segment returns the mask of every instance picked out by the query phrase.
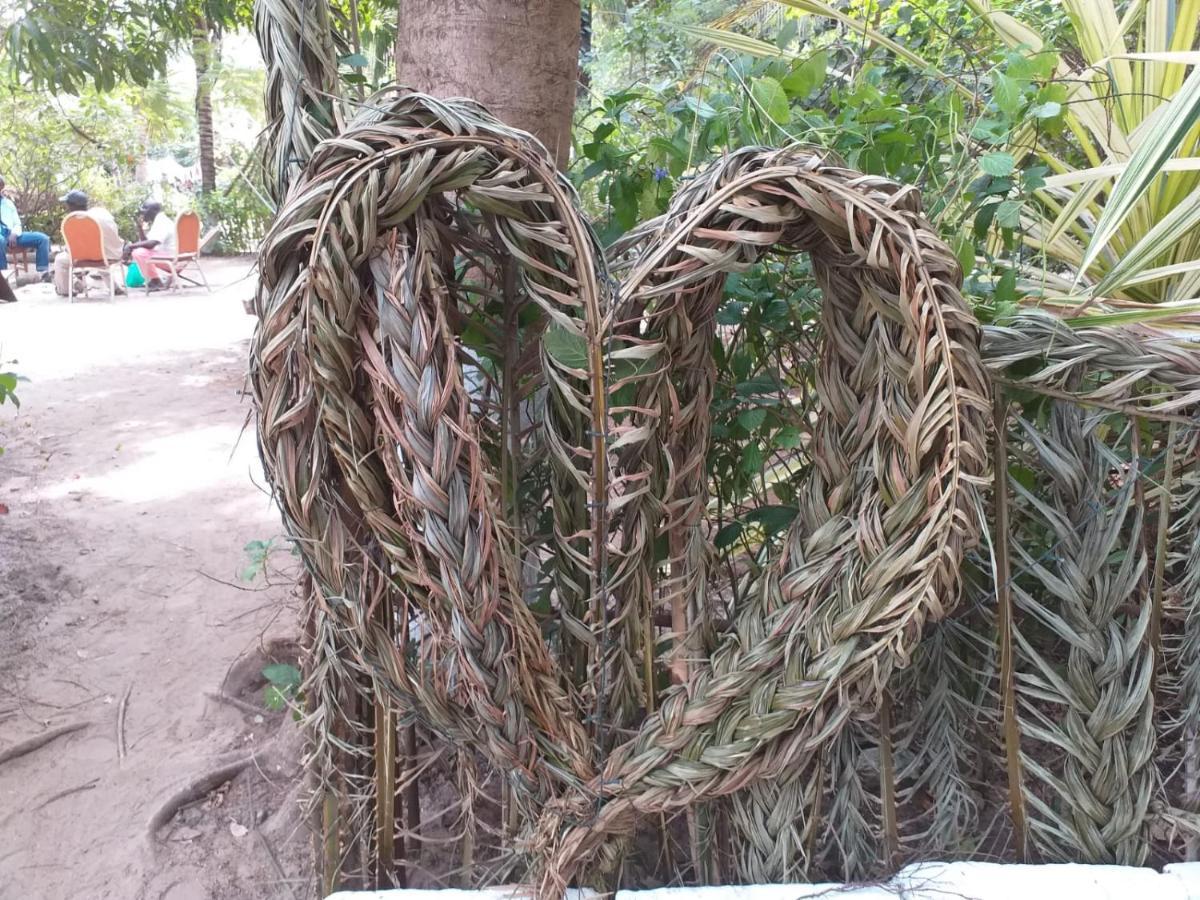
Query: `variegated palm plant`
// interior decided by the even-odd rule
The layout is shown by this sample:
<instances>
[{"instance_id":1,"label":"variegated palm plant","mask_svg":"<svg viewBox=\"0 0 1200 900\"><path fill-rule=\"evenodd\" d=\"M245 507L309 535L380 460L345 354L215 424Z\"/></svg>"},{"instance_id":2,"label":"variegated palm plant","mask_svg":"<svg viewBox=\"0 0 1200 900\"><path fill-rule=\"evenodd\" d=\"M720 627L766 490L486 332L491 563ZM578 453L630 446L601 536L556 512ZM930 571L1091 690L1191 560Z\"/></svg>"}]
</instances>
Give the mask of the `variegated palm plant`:
<instances>
[{"instance_id":1,"label":"variegated palm plant","mask_svg":"<svg viewBox=\"0 0 1200 900\"><path fill-rule=\"evenodd\" d=\"M1200 3L1118 2L1110 0L1069 0L1065 3L1078 53L1059 61L1054 79L1064 86L1063 121L1088 164L1082 168L1061 157L1030 123L1016 130L1010 142L1013 154L1036 156L1053 172L1021 211L1024 239L1038 254L1025 265L1025 275L1044 281L1047 296L1067 298L1085 308L1102 299L1174 305L1200 298L1200 127L1200 70L1189 71L1200 59L1194 48L1200 16ZM968 4L1008 47L1029 54L1043 52L1046 43L1036 31L984 0L968 0Z\"/></svg>"},{"instance_id":2,"label":"variegated palm plant","mask_svg":"<svg viewBox=\"0 0 1200 900\"><path fill-rule=\"evenodd\" d=\"M1015 159L1031 158L1048 167L1048 178L1010 214L1029 250L1020 266L1025 288L1043 300L1073 307L1076 316L1103 299L1111 311L1087 316L1088 324L1200 314L1200 119L1200 51L1195 50L1200 22L1200 3L1097 0L1064 0L1071 27L1073 51L1060 57L1052 78L1065 89L1060 109L1050 111L1068 133L1076 154L1063 153L1063 141L1040 129L1036 116L1012 131L1007 150ZM832 20L909 65L925 70L969 98L974 92L921 56L868 23L861 3L845 11L816 0L773 0L777 6ZM1053 50L1038 31L987 0L968 0L967 6L1005 47L1032 57ZM707 27L689 29L696 37L754 55L787 55L771 43L729 30L741 20L736 11ZM761 3L742 4L744 11L760 13Z\"/></svg>"}]
</instances>

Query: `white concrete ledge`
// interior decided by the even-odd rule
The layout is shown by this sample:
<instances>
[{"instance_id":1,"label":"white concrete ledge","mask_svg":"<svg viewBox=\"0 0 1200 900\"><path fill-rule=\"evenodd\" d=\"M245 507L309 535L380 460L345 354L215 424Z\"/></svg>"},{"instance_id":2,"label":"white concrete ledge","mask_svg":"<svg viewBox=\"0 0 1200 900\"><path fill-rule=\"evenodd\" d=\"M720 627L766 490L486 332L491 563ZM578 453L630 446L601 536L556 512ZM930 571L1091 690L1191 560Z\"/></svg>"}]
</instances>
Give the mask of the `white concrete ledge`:
<instances>
[{"instance_id":1,"label":"white concrete ledge","mask_svg":"<svg viewBox=\"0 0 1200 900\"><path fill-rule=\"evenodd\" d=\"M813 884L677 888L618 891L615 900L804 900L810 898L870 900L1024 900L1200 900L1200 863L1168 864L1162 873L1150 868L1074 865L1013 865L971 862L952 863L924 863L908 866L887 882L867 885ZM334 893L327 900L525 900L531 893L522 886L503 886L482 890L395 890ZM566 900L587 900L591 892L569 891Z\"/></svg>"}]
</instances>

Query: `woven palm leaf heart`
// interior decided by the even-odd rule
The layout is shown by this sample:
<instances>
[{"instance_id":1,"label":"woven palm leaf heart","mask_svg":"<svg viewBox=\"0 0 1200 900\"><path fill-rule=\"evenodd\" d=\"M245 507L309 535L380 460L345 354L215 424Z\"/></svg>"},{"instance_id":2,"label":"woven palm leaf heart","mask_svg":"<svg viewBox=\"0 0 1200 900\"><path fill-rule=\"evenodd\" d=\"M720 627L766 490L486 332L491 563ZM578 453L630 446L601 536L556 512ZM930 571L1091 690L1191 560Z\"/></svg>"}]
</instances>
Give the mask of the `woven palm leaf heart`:
<instances>
[{"instance_id":1,"label":"woven palm leaf heart","mask_svg":"<svg viewBox=\"0 0 1200 900\"><path fill-rule=\"evenodd\" d=\"M262 252L252 370L263 462L307 571L305 708L324 883L392 883L401 859L401 735L412 729L457 755L460 781L490 780L504 801L494 838L547 899L572 882L618 880L632 835L651 830L672 854L669 819L685 815L684 860L737 859L722 877L797 878L826 848L822 809L842 836L849 824L823 797L875 796L883 825L863 821L893 859L917 822L942 842L978 824L977 800L929 790L920 760L946 771L966 761L946 745L963 737L936 708L963 642L996 645L995 591L963 573L996 577L978 549L991 482L992 371L1021 381L1039 404L1000 426L1047 484L1023 489L1008 514L1062 531L1070 549L1014 579L1017 658L1005 671L1023 703L1009 724L1030 729L1015 803L1037 849L1132 861L1144 857L1154 748L1151 623L1160 644L1173 626L1149 603L1148 557L1168 556L1192 536L1170 534L1159 553L1134 509L1160 500L1107 480L1134 432L1116 432L1072 400L1085 395L1110 417L1136 413L1172 429L1197 403L1197 367L1163 344L1154 356L1132 336L1094 353L1090 335L1034 313L989 336L985 367L978 326L959 293L959 264L921 216L918 193L797 148L733 152L680 188L669 211L602 254L570 188L535 141L500 124L475 104L390 91L320 144L297 172ZM799 422L804 473L790 526L733 577L712 565L707 463L724 279L772 254L808 254L822 300ZM1076 646L1064 681L1043 624L1057 616L1098 643ZM1094 802L1068 822L1061 801L1069 785L1089 784ZM872 785L853 794L862 746L877 753ZM1092 692L1091 719L1056 718L1055 702L1077 711L1080 692ZM1129 373L1115 388L1091 383L1099 370ZM1049 359L1053 345L1070 340L1077 363ZM994 673L978 677L988 708L996 708ZM1142 454L1155 453L1166 431L1146 428ZM1161 498L1168 511L1188 481L1177 476ZM1145 380L1160 384L1150 409L1137 404ZM892 747L893 699L906 716ZM1036 742L1088 752L1037 754ZM911 733L918 712L942 724ZM950 618L963 596L975 598L965 617ZM931 651L909 666L931 628Z\"/></svg>"}]
</instances>

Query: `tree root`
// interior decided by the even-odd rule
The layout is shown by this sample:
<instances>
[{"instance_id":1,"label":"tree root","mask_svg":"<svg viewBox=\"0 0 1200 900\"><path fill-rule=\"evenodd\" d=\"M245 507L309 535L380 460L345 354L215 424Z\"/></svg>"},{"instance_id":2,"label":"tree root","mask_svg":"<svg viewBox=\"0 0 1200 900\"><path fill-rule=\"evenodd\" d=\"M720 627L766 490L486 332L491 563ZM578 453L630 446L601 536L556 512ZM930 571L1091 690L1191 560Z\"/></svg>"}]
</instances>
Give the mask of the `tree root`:
<instances>
[{"instance_id":1,"label":"tree root","mask_svg":"<svg viewBox=\"0 0 1200 900\"><path fill-rule=\"evenodd\" d=\"M85 722L77 722L51 729L0 751L0 765L28 754L49 743L59 737L83 729L89 724Z\"/></svg>"},{"instance_id":2,"label":"tree root","mask_svg":"<svg viewBox=\"0 0 1200 900\"><path fill-rule=\"evenodd\" d=\"M256 715L266 717L277 711L258 707L250 703L220 692L205 692L205 696L209 699L229 705L247 714L252 716Z\"/></svg>"},{"instance_id":3,"label":"tree root","mask_svg":"<svg viewBox=\"0 0 1200 900\"><path fill-rule=\"evenodd\" d=\"M147 835L151 845L158 843L157 834L182 808L201 799L209 792L238 775L255 760L254 754L250 754L196 776L176 790L159 808L151 817L147 825Z\"/></svg>"},{"instance_id":4,"label":"tree root","mask_svg":"<svg viewBox=\"0 0 1200 900\"><path fill-rule=\"evenodd\" d=\"M90 781L80 785L60 791L54 794L40 804L36 809L41 809L56 801L64 798L73 794L82 792L94 789L100 781L100 778L95 778Z\"/></svg>"},{"instance_id":5,"label":"tree root","mask_svg":"<svg viewBox=\"0 0 1200 900\"><path fill-rule=\"evenodd\" d=\"M127 752L125 727L128 704L132 689L132 682L127 688L119 704L116 729L117 733L117 744L119 765L122 765Z\"/></svg>"}]
</instances>

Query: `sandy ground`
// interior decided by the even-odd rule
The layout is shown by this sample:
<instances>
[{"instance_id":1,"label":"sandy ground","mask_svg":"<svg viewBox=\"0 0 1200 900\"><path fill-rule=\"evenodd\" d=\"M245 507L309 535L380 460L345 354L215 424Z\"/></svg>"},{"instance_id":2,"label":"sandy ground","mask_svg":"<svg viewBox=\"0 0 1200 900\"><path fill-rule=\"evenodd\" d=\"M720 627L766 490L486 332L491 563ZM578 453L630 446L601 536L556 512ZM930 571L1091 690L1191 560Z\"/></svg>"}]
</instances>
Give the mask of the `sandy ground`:
<instances>
[{"instance_id":1,"label":"sandy ground","mask_svg":"<svg viewBox=\"0 0 1200 900\"><path fill-rule=\"evenodd\" d=\"M279 577L244 581L247 542L279 537L279 517L263 490L243 381L252 321L240 305L253 289L249 260L215 260L208 266L215 289L107 299L103 291L70 305L42 284L22 288L19 303L0 306L0 371L19 372L21 408L0 407L0 605L0 898L302 898L312 896L298 808L298 739L290 716L263 707L261 668L268 661L294 661L295 616L287 571L295 563L286 551L271 557ZM79 727L13 759L12 748L72 724ZM219 692L242 700L241 706L212 699Z\"/></svg>"}]
</instances>

